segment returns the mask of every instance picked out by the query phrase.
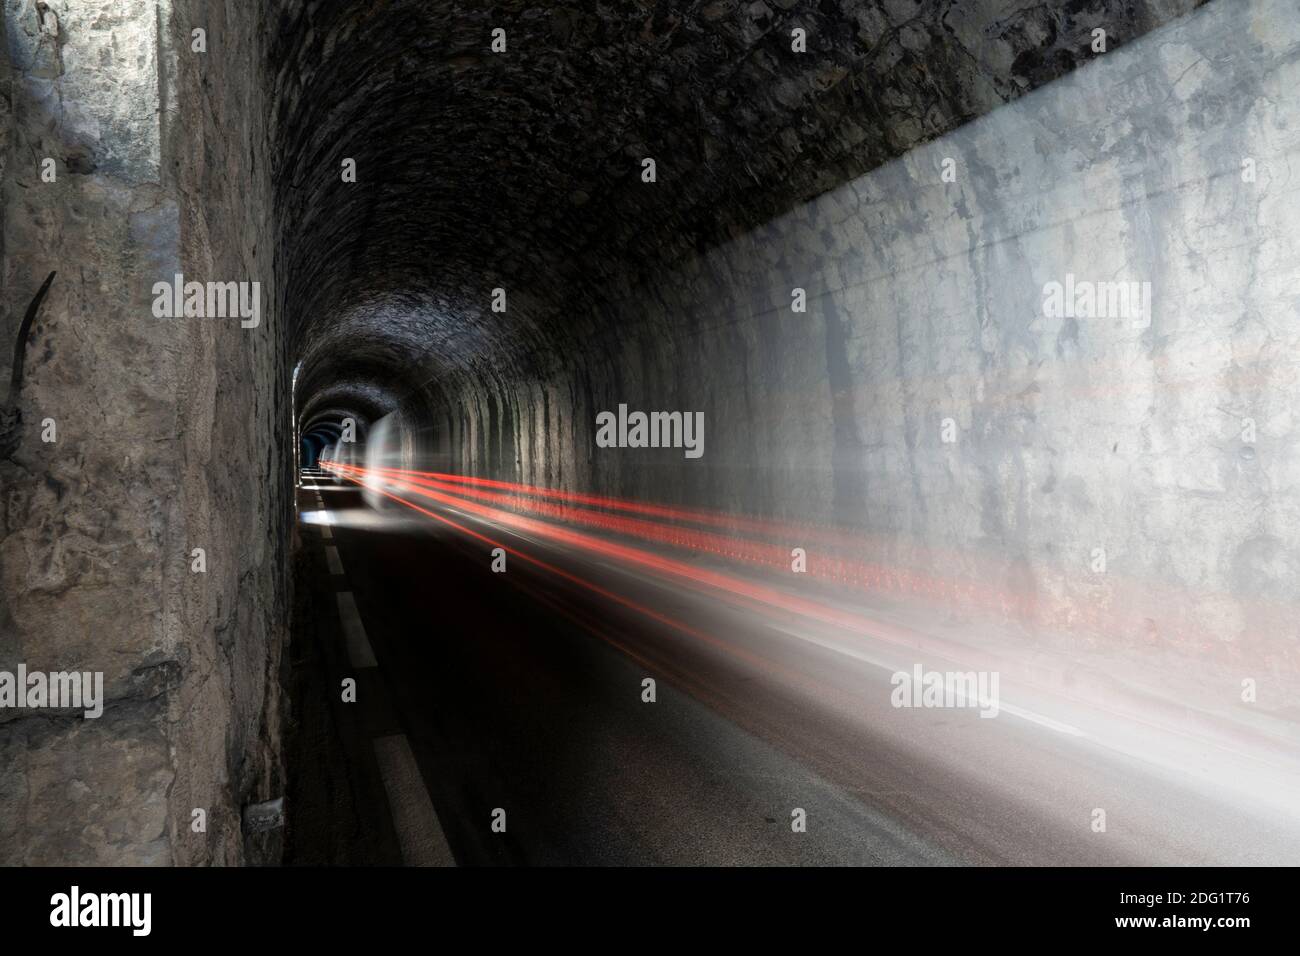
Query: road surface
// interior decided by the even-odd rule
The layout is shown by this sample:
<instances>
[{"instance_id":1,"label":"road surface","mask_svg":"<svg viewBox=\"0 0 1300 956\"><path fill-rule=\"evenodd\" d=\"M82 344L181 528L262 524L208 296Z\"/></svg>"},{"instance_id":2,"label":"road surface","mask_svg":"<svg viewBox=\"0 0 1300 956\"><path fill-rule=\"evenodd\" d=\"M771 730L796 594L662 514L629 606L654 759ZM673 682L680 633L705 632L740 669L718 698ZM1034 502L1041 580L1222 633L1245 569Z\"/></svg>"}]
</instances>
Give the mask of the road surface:
<instances>
[{"instance_id":1,"label":"road surface","mask_svg":"<svg viewBox=\"0 0 1300 956\"><path fill-rule=\"evenodd\" d=\"M357 703L331 702L335 724L369 737L371 748L348 744L346 778L378 863L837 865L1296 863L1300 858L1297 819L1286 811L1296 768L1276 755L1258 756L1149 728L1117 725L1115 718L1004 686L1002 712L988 720L974 707L906 708L891 704L892 673L907 666L898 649L836 634L834 628L712 590L687 588L669 579L495 524L469 512L408 496L460 528L393 503L376 510L355 487L312 473L299 491L302 550L315 555L308 585L316 614L336 623L296 639L335 643L305 693L337 697L342 678L358 679ZM504 573L492 571L494 543L510 548Z\"/></svg>"}]
</instances>

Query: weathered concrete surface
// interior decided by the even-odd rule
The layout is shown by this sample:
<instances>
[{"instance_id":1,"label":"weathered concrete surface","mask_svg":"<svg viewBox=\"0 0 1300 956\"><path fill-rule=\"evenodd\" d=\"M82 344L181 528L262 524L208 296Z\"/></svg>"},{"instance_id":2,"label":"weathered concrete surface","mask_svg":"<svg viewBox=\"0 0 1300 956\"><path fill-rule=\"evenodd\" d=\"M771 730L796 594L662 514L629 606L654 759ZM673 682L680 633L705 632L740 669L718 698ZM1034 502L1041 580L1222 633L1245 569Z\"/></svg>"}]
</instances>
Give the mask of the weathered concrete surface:
<instances>
[{"instance_id":1,"label":"weathered concrete surface","mask_svg":"<svg viewBox=\"0 0 1300 956\"><path fill-rule=\"evenodd\" d=\"M0 668L103 670L108 704L101 719L0 711L0 863L235 863L247 858L239 826L239 806L278 794L278 668L287 601L283 551L286 538L287 360L278 325L267 195L269 176L257 63L258 34L247 12L225 21L223 4L6 1L4 11L4 304L3 339L7 353L26 303L48 270L60 270L31 339L21 404L26 434L13 460L0 462ZM237 320L159 319L151 313L153 283L178 273L197 280L261 280L265 299L261 327L241 330ZM190 52L190 29L208 30L209 54ZM191 548L206 549L207 573L191 573ZM42 181L40 159L55 159L57 181ZM41 442L40 422L55 419L57 441ZM195 807L207 812L206 833L190 828ZM253 860L269 849L249 846Z\"/></svg>"},{"instance_id":2,"label":"weathered concrete surface","mask_svg":"<svg viewBox=\"0 0 1300 956\"><path fill-rule=\"evenodd\" d=\"M624 286L594 329L591 317L565 316L587 334L564 355L570 371L540 377L507 362L444 373L394 420L423 437L431 461L456 470L857 528L864 558L918 570L950 585L955 605L966 583L992 584L1019 625L1074 634L1077 641L1161 649L1223 671L1228 699L1241 678L1300 667L1300 455L1294 409L1300 396L1300 338L1293 264L1300 259L1300 194L1295 190L1295 130L1300 127L1300 22L1287 2L1210 5L732 241L644 282ZM708 424L705 458L686 462L678 450L596 450L594 414L623 401L633 408L703 410ZM1078 279L1151 282L1150 320L1045 316L1044 285ZM807 314L790 309L794 287L807 289ZM956 159L956 183L941 181L944 158ZM955 443L942 442L945 418L953 419ZM1255 181L1242 181L1245 159L1254 161ZM1105 572L1095 571L1096 549L1105 549Z\"/></svg>"}]
</instances>

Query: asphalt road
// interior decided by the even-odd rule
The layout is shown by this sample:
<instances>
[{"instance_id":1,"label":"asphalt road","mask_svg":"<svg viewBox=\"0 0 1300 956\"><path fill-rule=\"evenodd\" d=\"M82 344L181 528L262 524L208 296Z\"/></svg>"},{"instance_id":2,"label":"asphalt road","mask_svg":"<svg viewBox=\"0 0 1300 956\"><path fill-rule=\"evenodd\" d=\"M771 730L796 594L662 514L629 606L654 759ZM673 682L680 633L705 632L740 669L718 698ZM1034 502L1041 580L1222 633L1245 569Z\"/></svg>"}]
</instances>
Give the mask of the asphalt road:
<instances>
[{"instance_id":1,"label":"asphalt road","mask_svg":"<svg viewBox=\"0 0 1300 956\"><path fill-rule=\"evenodd\" d=\"M492 572L491 545L397 506L378 511L364 504L357 489L325 481L299 492L304 550L335 548L329 561L316 560L309 592L321 618L348 614L336 595L350 593L371 652L333 649L318 681L294 693L334 695L337 676L362 671L357 707L371 715L348 720L384 741L376 760L349 745L350 775L380 774L385 787L353 781L358 814L391 816L366 824L392 855L399 842L405 861L474 864L1119 864L1300 863L1297 818L1223 779L1219 767L1247 761L1266 789L1294 784L1290 771L1186 741L1134 743L1141 735L1077 713L1034 720L1048 706L986 720L970 709L892 707L890 671L869 653L847 653L829 629L661 580L453 514L465 526L553 565L548 569L509 557L506 573ZM345 628L322 627L311 640L348 642ZM654 702L643 701L644 679L656 681ZM421 783L437 819L422 810ZM497 810L504 811L504 833L492 828ZM415 764L400 784L402 759ZM1097 810L1105 812L1105 832L1096 829ZM802 809L807 829L792 825Z\"/></svg>"}]
</instances>

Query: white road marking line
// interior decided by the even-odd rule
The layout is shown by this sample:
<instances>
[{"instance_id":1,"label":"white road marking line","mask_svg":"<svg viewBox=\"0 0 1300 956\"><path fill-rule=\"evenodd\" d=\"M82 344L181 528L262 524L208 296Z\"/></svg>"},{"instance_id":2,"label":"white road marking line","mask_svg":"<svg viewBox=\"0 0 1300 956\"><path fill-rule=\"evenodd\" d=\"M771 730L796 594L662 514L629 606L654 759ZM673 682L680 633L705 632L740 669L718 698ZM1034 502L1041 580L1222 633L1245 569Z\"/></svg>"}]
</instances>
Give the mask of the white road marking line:
<instances>
[{"instance_id":1,"label":"white road marking line","mask_svg":"<svg viewBox=\"0 0 1300 956\"><path fill-rule=\"evenodd\" d=\"M1085 732L1071 725L1063 723L1024 708L1004 702L999 702L999 709L1027 721L1039 724L1060 733L1078 737L1088 737Z\"/></svg>"},{"instance_id":2,"label":"white road marking line","mask_svg":"<svg viewBox=\"0 0 1300 956\"><path fill-rule=\"evenodd\" d=\"M367 636L352 591L337 592L336 597L350 663L354 668L373 667L378 665Z\"/></svg>"},{"instance_id":3,"label":"white road marking line","mask_svg":"<svg viewBox=\"0 0 1300 956\"><path fill-rule=\"evenodd\" d=\"M328 524L322 524L320 525L322 537L326 540L332 540L332 531Z\"/></svg>"},{"instance_id":4,"label":"white road marking line","mask_svg":"<svg viewBox=\"0 0 1300 956\"><path fill-rule=\"evenodd\" d=\"M775 628L789 635L824 648L893 673L897 671L896 667L871 654L786 627L773 625ZM1021 719L1043 726L1062 734L1084 738L1090 737L1086 732L1074 726L1053 719L999 699L997 708Z\"/></svg>"},{"instance_id":5,"label":"white road marking line","mask_svg":"<svg viewBox=\"0 0 1300 956\"><path fill-rule=\"evenodd\" d=\"M336 576L340 576L344 574L344 570L336 547L332 546L325 546L325 552L329 569L331 575Z\"/></svg>"},{"instance_id":6,"label":"white road marking line","mask_svg":"<svg viewBox=\"0 0 1300 956\"><path fill-rule=\"evenodd\" d=\"M455 862L432 803L425 787L408 740L405 734L374 738L373 745L387 794L404 864L408 866L454 866Z\"/></svg>"}]
</instances>

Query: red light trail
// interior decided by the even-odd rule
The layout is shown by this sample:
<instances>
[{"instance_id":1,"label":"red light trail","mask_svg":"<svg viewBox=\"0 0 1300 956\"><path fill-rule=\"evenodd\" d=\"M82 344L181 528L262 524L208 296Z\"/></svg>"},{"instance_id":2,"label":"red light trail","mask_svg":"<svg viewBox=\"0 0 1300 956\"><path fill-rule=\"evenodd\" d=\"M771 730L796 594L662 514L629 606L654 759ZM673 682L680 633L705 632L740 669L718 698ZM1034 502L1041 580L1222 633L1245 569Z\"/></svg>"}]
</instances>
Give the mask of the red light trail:
<instances>
[{"instance_id":1,"label":"red light trail","mask_svg":"<svg viewBox=\"0 0 1300 956\"><path fill-rule=\"evenodd\" d=\"M603 539L457 496L398 476L397 469L373 470L327 461L322 466L480 540L504 547L483 535L392 493L384 485L393 486L509 528L575 548L589 555L616 560L625 566L655 572L700 591L716 591L749 602L815 620L844 630L882 640L893 645L922 650L955 659L962 649L941 640L879 621L717 571L700 568L638 548ZM508 552L602 595L701 638L705 635L650 609L645 608L516 549L506 548Z\"/></svg>"},{"instance_id":2,"label":"red light trail","mask_svg":"<svg viewBox=\"0 0 1300 956\"><path fill-rule=\"evenodd\" d=\"M1066 618L1048 618L1050 603L1035 591L1007 591L969 580L948 579L858 559L836 552L868 546L872 538L840 528L804 527L788 522L447 473L387 467L365 468L338 462L322 462L322 467L378 490L383 484L502 525L685 583L698 590L712 590L858 633L917 646L915 633L774 588L583 532L578 528L743 564L770 574L791 572L792 548L813 541L823 544L807 555L806 576L838 588L926 602L936 607L986 615L991 622L1017 621L1073 630L1081 628L1112 642L1134 632L1134 623L1123 607L1141 603L1120 598L1127 591L1149 594L1152 590L1109 580L1102 599L1068 601ZM1170 641L1202 652L1230 658L1238 650L1230 643L1213 640L1193 623ZM389 494L394 500L408 505L407 499Z\"/></svg>"},{"instance_id":3,"label":"red light trail","mask_svg":"<svg viewBox=\"0 0 1300 956\"><path fill-rule=\"evenodd\" d=\"M475 540L503 549L507 554L633 612L755 666L813 689L822 699L843 697L844 693L800 672L625 596L573 572L508 545L403 496L400 491L512 531L573 549L579 555L604 559L625 570L645 572L704 594L737 601L760 612L779 612L833 627L840 636L856 635L916 654L945 659L966 669L995 670L1026 685L1049 689L1055 697L1089 704L1124 720L1148 723L1148 716L1127 705L1089 691L1078 696L1046 683L1034 656L1012 645L1002 645L1000 652L927 634L720 571L703 568L635 546L601 538L553 522L579 523L594 529L681 548L693 547L769 569L786 566L784 552L769 544L667 525L626 514L670 513L678 509L544 489L531 489L536 495L508 494L496 489L526 487L480 479L463 479L393 468L371 469L326 460L321 467ZM560 612L592 634L644 664L649 663L586 618L557 607ZM626 513L611 515L587 509L567 510L553 505L561 496L581 498L583 506L616 507ZM521 508L550 520L505 510L497 504ZM703 512L683 509L694 517Z\"/></svg>"}]
</instances>

